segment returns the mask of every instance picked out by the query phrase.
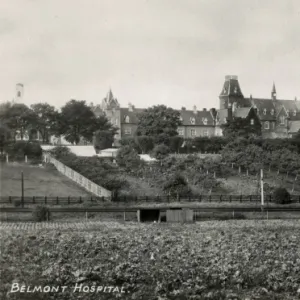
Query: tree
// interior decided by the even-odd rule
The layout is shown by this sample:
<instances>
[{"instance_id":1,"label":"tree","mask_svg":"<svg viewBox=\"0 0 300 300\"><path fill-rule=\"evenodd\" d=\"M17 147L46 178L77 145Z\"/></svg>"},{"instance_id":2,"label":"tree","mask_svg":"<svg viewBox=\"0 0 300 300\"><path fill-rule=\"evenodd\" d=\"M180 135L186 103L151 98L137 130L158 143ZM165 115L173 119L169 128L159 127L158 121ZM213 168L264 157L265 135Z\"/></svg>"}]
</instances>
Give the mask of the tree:
<instances>
[{"instance_id":1,"label":"tree","mask_svg":"<svg viewBox=\"0 0 300 300\"><path fill-rule=\"evenodd\" d=\"M137 136L136 139L136 141L143 154L147 153L152 150L154 146L154 142L152 137L150 136Z\"/></svg>"},{"instance_id":2,"label":"tree","mask_svg":"<svg viewBox=\"0 0 300 300\"><path fill-rule=\"evenodd\" d=\"M151 154L151 156L152 156L157 159L164 159L170 152L170 148L163 144L162 144L155 146Z\"/></svg>"},{"instance_id":3,"label":"tree","mask_svg":"<svg viewBox=\"0 0 300 300\"><path fill-rule=\"evenodd\" d=\"M187 181L185 179L181 174L175 173L169 177L163 185L163 189L165 193L166 193L172 197L179 199L180 196L186 196L190 191L188 187Z\"/></svg>"},{"instance_id":4,"label":"tree","mask_svg":"<svg viewBox=\"0 0 300 300\"><path fill-rule=\"evenodd\" d=\"M9 105L11 104L7 104L1 108L1 119L2 123L6 125L12 132L15 140L18 133L19 135L20 133L20 139L23 140L27 131L32 125L33 122L35 118L35 113L24 104L17 104Z\"/></svg>"},{"instance_id":5,"label":"tree","mask_svg":"<svg viewBox=\"0 0 300 300\"><path fill-rule=\"evenodd\" d=\"M116 161L119 166L124 168L128 170L131 170L139 167L140 166L142 162L138 154L134 149L129 146L122 146L118 151L116 158Z\"/></svg>"},{"instance_id":6,"label":"tree","mask_svg":"<svg viewBox=\"0 0 300 300\"><path fill-rule=\"evenodd\" d=\"M57 131L58 119L59 115L55 108L47 103L39 103L31 105L31 108L35 115L32 126L41 134L43 143L44 142L49 142L50 135L56 133Z\"/></svg>"},{"instance_id":7,"label":"tree","mask_svg":"<svg viewBox=\"0 0 300 300\"><path fill-rule=\"evenodd\" d=\"M223 133L224 137L231 140L237 137L243 137L247 138L253 136L261 136L261 124L256 118L254 124L252 125L249 118L241 118L237 117L232 120L230 120L226 123L220 126L223 130Z\"/></svg>"},{"instance_id":8,"label":"tree","mask_svg":"<svg viewBox=\"0 0 300 300\"><path fill-rule=\"evenodd\" d=\"M96 120L96 125L97 129L95 133L94 134L93 141L94 147L97 153L101 150L106 149L112 147L112 145L114 141L114 136L117 134L118 128L114 127L108 120L105 116L99 116Z\"/></svg>"},{"instance_id":9,"label":"tree","mask_svg":"<svg viewBox=\"0 0 300 300\"><path fill-rule=\"evenodd\" d=\"M137 135L142 136L152 136L154 137L164 133L169 137L177 135L177 128L181 125L180 116L179 112L167 107L163 105L158 105L147 109L143 112L138 115L138 120Z\"/></svg>"},{"instance_id":10,"label":"tree","mask_svg":"<svg viewBox=\"0 0 300 300\"><path fill-rule=\"evenodd\" d=\"M179 149L182 147L184 140L182 137L178 136L174 136L170 138L170 150L173 152L179 153Z\"/></svg>"},{"instance_id":11,"label":"tree","mask_svg":"<svg viewBox=\"0 0 300 300\"><path fill-rule=\"evenodd\" d=\"M58 133L64 135L66 140L74 144L79 144L81 137L85 138L87 141L92 142L95 131L99 129L98 127L102 120L99 120L95 115L89 106L83 101L70 100L66 105L62 107L59 120Z\"/></svg>"}]
</instances>

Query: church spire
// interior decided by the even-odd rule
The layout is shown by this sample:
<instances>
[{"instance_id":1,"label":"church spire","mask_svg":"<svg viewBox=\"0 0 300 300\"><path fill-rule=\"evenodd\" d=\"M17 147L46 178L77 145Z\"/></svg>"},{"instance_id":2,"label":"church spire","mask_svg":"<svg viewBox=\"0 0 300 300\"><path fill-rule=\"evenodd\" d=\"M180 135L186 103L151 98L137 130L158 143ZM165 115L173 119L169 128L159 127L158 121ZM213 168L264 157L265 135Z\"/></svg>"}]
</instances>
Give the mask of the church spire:
<instances>
[{"instance_id":1,"label":"church spire","mask_svg":"<svg viewBox=\"0 0 300 300\"><path fill-rule=\"evenodd\" d=\"M271 98L274 100L276 100L277 93L276 92L275 84L273 81L273 85L271 94Z\"/></svg>"}]
</instances>

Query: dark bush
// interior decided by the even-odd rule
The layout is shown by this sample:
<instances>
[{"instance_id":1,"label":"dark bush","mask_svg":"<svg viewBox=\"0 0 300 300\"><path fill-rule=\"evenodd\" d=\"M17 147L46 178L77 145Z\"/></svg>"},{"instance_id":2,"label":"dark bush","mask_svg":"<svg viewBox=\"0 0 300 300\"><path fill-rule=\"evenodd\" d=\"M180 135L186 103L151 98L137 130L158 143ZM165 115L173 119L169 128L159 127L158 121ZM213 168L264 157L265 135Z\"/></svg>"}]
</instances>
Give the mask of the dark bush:
<instances>
[{"instance_id":1,"label":"dark bush","mask_svg":"<svg viewBox=\"0 0 300 300\"><path fill-rule=\"evenodd\" d=\"M35 142L27 141L19 141L15 142L11 142L6 144L4 148L5 152L9 155L9 160L11 161L12 160L17 161L19 160L24 161L25 157L25 154L29 159L32 158L41 158L42 156L42 149L39 143Z\"/></svg>"},{"instance_id":2,"label":"dark bush","mask_svg":"<svg viewBox=\"0 0 300 300\"><path fill-rule=\"evenodd\" d=\"M158 144L160 145L155 146L151 154L151 156L157 159L162 159L166 157L170 152L170 151L169 147L163 144Z\"/></svg>"},{"instance_id":3,"label":"dark bush","mask_svg":"<svg viewBox=\"0 0 300 300\"><path fill-rule=\"evenodd\" d=\"M276 188L273 194L274 202L277 204L290 204L291 202L291 198L290 193L285 189L287 188Z\"/></svg>"},{"instance_id":4,"label":"dark bush","mask_svg":"<svg viewBox=\"0 0 300 300\"><path fill-rule=\"evenodd\" d=\"M34 208L32 214L34 221L39 222L45 221L49 221L51 216L49 208L45 206L41 206L39 205L35 207Z\"/></svg>"}]
</instances>

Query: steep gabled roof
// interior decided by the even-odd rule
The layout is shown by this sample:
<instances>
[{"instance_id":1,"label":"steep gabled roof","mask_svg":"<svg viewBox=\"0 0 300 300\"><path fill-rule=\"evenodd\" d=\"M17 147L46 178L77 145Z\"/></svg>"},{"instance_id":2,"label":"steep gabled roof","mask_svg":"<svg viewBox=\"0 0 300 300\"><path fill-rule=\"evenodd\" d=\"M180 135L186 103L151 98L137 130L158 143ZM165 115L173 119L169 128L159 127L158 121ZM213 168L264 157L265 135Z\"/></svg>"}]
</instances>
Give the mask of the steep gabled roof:
<instances>
[{"instance_id":1,"label":"steep gabled roof","mask_svg":"<svg viewBox=\"0 0 300 300\"><path fill-rule=\"evenodd\" d=\"M214 124L214 119L211 112L202 110L203 111L197 111L197 114L195 114L193 110L179 110L180 115L182 118L182 125L187 126L193 125L196 126L213 126ZM195 119L195 123L192 123L191 120L192 118ZM207 124L205 125L203 121L205 119L207 120Z\"/></svg>"},{"instance_id":2,"label":"steep gabled roof","mask_svg":"<svg viewBox=\"0 0 300 300\"><path fill-rule=\"evenodd\" d=\"M233 112L233 116L237 118L247 118L251 109L251 107L248 107L244 108L238 108Z\"/></svg>"},{"instance_id":3,"label":"steep gabled roof","mask_svg":"<svg viewBox=\"0 0 300 300\"><path fill-rule=\"evenodd\" d=\"M146 109L134 108L133 108L131 112L129 109L130 108L120 108L121 118L121 123L125 123L125 119L128 115L129 119L129 124L138 124L138 114L143 112Z\"/></svg>"},{"instance_id":4,"label":"steep gabled roof","mask_svg":"<svg viewBox=\"0 0 300 300\"><path fill-rule=\"evenodd\" d=\"M255 108L259 109L258 110L257 114L261 120L275 121L276 119L276 109L275 111L274 101L271 99L251 98L249 98L249 101L251 101L251 105ZM266 114L264 114L264 109L266 112ZM272 114L273 111L273 116Z\"/></svg>"}]
</instances>

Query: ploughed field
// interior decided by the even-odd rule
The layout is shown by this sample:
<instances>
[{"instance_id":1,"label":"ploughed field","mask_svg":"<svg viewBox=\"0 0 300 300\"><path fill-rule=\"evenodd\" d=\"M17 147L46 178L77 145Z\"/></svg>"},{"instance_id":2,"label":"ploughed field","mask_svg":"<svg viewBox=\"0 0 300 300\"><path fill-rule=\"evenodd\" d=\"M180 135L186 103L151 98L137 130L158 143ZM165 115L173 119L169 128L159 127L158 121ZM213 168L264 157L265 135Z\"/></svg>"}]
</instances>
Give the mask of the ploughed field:
<instances>
[{"instance_id":1,"label":"ploughed field","mask_svg":"<svg viewBox=\"0 0 300 300\"><path fill-rule=\"evenodd\" d=\"M52 226L46 224L18 225L1 224L1 273L0 299L116 299L120 293L120 299L213 299L217 300L228 299L300 299L300 221L269 220L265 221L233 220L231 221L214 221L191 224L147 224L107 222L95 222L79 223L75 226ZM37 286L66 286L65 290L54 290L49 293L38 292L32 293L10 293L13 283L17 289L23 286L30 291ZM103 291L103 286L114 286L114 292Z\"/></svg>"}]
</instances>

